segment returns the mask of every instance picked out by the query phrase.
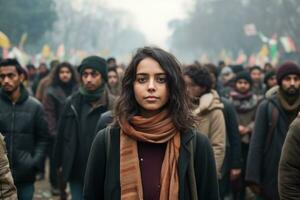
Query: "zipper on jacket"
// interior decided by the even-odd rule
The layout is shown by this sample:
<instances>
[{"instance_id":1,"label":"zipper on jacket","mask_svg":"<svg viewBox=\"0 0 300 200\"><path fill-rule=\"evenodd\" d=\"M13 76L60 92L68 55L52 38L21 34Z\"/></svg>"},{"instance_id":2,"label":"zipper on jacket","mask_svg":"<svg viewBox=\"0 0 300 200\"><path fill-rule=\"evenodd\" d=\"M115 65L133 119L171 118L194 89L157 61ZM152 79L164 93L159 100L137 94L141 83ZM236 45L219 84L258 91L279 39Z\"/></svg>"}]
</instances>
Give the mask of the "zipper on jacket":
<instances>
[{"instance_id":1,"label":"zipper on jacket","mask_svg":"<svg viewBox=\"0 0 300 200\"><path fill-rule=\"evenodd\" d=\"M14 136L15 116L15 103L12 103L12 118L11 129L10 133L11 131L10 138L11 138L10 143L10 155L11 159L10 157L11 163L10 163L11 165L11 169L13 169L13 143L14 137L12 136Z\"/></svg>"}]
</instances>

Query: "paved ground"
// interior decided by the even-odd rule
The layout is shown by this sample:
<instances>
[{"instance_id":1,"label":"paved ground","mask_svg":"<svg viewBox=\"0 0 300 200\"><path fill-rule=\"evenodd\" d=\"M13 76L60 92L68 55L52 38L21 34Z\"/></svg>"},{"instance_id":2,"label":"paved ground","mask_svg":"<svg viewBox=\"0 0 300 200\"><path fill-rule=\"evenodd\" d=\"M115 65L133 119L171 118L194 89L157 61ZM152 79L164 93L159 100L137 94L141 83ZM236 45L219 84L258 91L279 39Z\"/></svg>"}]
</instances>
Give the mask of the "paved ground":
<instances>
[{"instance_id":1,"label":"paved ground","mask_svg":"<svg viewBox=\"0 0 300 200\"><path fill-rule=\"evenodd\" d=\"M58 200L60 199L59 196L52 196L51 191L51 189L48 177L48 173L49 167L48 167L49 162L47 160L46 165L46 170L45 179L40 181L36 181L35 183L35 187L34 200Z\"/></svg>"}]
</instances>

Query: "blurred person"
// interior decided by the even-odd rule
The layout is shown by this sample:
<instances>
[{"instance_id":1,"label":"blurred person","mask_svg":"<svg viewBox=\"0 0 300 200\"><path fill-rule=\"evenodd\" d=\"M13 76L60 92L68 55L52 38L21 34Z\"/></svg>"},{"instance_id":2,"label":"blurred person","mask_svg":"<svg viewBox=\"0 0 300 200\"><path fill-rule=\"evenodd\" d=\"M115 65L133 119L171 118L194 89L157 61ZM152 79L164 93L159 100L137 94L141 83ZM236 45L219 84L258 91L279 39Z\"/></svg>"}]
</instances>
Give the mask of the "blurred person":
<instances>
[{"instance_id":1,"label":"blurred person","mask_svg":"<svg viewBox=\"0 0 300 200\"><path fill-rule=\"evenodd\" d=\"M260 96L263 96L265 90L263 86L264 86L262 81L263 73L263 72L260 66L252 66L249 70L252 81L253 81L252 88L253 93Z\"/></svg>"},{"instance_id":2,"label":"blurred person","mask_svg":"<svg viewBox=\"0 0 300 200\"><path fill-rule=\"evenodd\" d=\"M35 66L32 64L28 64L27 66L26 64L26 68L28 73L28 78L30 85L31 89L32 87L37 74L37 70Z\"/></svg>"},{"instance_id":3,"label":"blurred person","mask_svg":"<svg viewBox=\"0 0 300 200\"><path fill-rule=\"evenodd\" d=\"M229 198L232 194L232 188L230 183L233 183L240 177L241 173L242 156L241 155L241 143L239 135L238 125L236 113L235 109L231 103L224 97L219 97L224 106L223 112L225 121L226 131L226 143L225 156L221 171L221 179L219 180L219 184L220 196L222 200ZM208 70L212 79L212 88L215 89L218 84L216 83L217 79L217 73L216 68L214 64L209 63L204 65Z\"/></svg>"},{"instance_id":4,"label":"blurred person","mask_svg":"<svg viewBox=\"0 0 300 200\"><path fill-rule=\"evenodd\" d=\"M161 49L145 47L137 50L126 70L122 86L122 91L115 108L115 121L113 125L97 134L92 146L88 161L87 170L85 175L84 198L88 200L109 199L159 199L163 200L174 199L186 200L191 199L219 200L216 170L212 149L207 138L193 130L194 119L188 105L188 97L186 93L184 80L181 73L180 66L175 57Z\"/></svg>"},{"instance_id":5,"label":"blurred person","mask_svg":"<svg viewBox=\"0 0 300 200\"><path fill-rule=\"evenodd\" d=\"M278 180L278 187L280 198L282 200L296 200L300 199L300 192L299 188L300 182L300 111L297 118L292 122L290 126L283 146L279 165Z\"/></svg>"},{"instance_id":6,"label":"blurred person","mask_svg":"<svg viewBox=\"0 0 300 200\"><path fill-rule=\"evenodd\" d=\"M109 57L106 62L107 62L108 69L109 68L118 66L117 65L117 63L116 58L113 57Z\"/></svg>"},{"instance_id":7,"label":"blurred person","mask_svg":"<svg viewBox=\"0 0 300 200\"><path fill-rule=\"evenodd\" d=\"M59 180L61 180L61 177L57 177L57 173L58 174L55 162L55 158L52 153L54 148L54 143L57 135L57 131L58 121L62 113L63 107L65 104L67 98L72 95L72 94L77 88L77 79L76 73L73 67L70 63L66 62L62 62L54 69L53 76L49 87L46 92L45 98L43 98L43 103L45 110L46 117L48 124L49 129L49 133L51 137L47 151L48 156L50 160L50 177L51 191L53 195L58 195L60 191L59 190ZM65 193L60 196L65 196ZM62 193L65 191L61 191Z\"/></svg>"},{"instance_id":8,"label":"blurred person","mask_svg":"<svg viewBox=\"0 0 300 200\"><path fill-rule=\"evenodd\" d=\"M264 71L264 73L266 73L270 71L274 71L275 69L273 65L271 63L267 62L267 64L266 62L263 69Z\"/></svg>"},{"instance_id":9,"label":"blurred person","mask_svg":"<svg viewBox=\"0 0 300 200\"><path fill-rule=\"evenodd\" d=\"M6 147L3 135L0 132L0 198L2 199L13 200L17 200L17 192L13 179L9 165L9 161L8 160Z\"/></svg>"},{"instance_id":10,"label":"blurred person","mask_svg":"<svg viewBox=\"0 0 300 200\"><path fill-rule=\"evenodd\" d=\"M33 94L35 94L39 84L42 79L48 75L49 71L48 67L47 67L46 63L40 63L40 65L38 67L36 76L33 82L32 88Z\"/></svg>"},{"instance_id":11,"label":"blurred person","mask_svg":"<svg viewBox=\"0 0 300 200\"><path fill-rule=\"evenodd\" d=\"M255 128L252 135L247 163L247 168L246 179L249 183L252 190L254 192L261 197L268 200L279 200L278 187L278 167L283 144L290 124L296 117L300 108L300 69L298 65L292 62L286 62L279 67L276 76L279 87L278 92L263 101L258 108L255 121Z\"/></svg>"},{"instance_id":12,"label":"blurred person","mask_svg":"<svg viewBox=\"0 0 300 200\"><path fill-rule=\"evenodd\" d=\"M78 69L80 76L80 83L79 90L70 96L66 102L58 125L57 132L55 151L56 164L60 173L62 173L64 182L68 182L70 185L71 194L73 200L81 200L84 181L84 176L91 145L95 135L96 124L99 119L101 114L112 108L113 101L107 90L107 67L106 60L97 56L90 56L82 60L82 61Z\"/></svg>"},{"instance_id":13,"label":"blurred person","mask_svg":"<svg viewBox=\"0 0 300 200\"><path fill-rule=\"evenodd\" d=\"M125 72L126 68L125 64L121 64L117 66L116 69L119 75L120 79L121 81L123 77Z\"/></svg>"},{"instance_id":14,"label":"blurred person","mask_svg":"<svg viewBox=\"0 0 300 200\"><path fill-rule=\"evenodd\" d=\"M239 199L242 200L246 198L252 199L253 195L250 190L246 186L246 182L244 181L245 177L246 163L248 152L251 134L252 134L257 106L258 106L260 101L260 97L254 94L251 89L253 82L248 72L244 71L237 74L235 78L235 88L230 92L229 96L229 100L234 107L237 114L238 124L238 128L241 141L241 149L243 161L241 169L242 169L242 173L240 179L235 182L235 191L234 193L235 199Z\"/></svg>"},{"instance_id":15,"label":"blurred person","mask_svg":"<svg viewBox=\"0 0 300 200\"><path fill-rule=\"evenodd\" d=\"M108 82L107 82L109 90L112 95L116 96L116 97L120 95L120 82L119 75L116 69L116 67L112 67L108 69Z\"/></svg>"},{"instance_id":16,"label":"blurred person","mask_svg":"<svg viewBox=\"0 0 300 200\"><path fill-rule=\"evenodd\" d=\"M9 161L14 181L17 188L18 198L20 200L27 200L33 198L35 177L37 171L39 171L45 154L48 140L48 129L42 106L35 98L29 96L28 92L24 87L22 83L24 79L23 70L19 63L16 59L5 59L0 64L0 81L2 86L0 92L0 132L4 135L7 146Z\"/></svg>"},{"instance_id":17,"label":"blurred person","mask_svg":"<svg viewBox=\"0 0 300 200\"><path fill-rule=\"evenodd\" d=\"M264 79L265 89L265 93L270 89L277 85L276 74L276 72L274 71L269 71L265 74Z\"/></svg>"},{"instance_id":18,"label":"blurred person","mask_svg":"<svg viewBox=\"0 0 300 200\"><path fill-rule=\"evenodd\" d=\"M50 64L50 70L48 74L41 79L37 87L37 90L35 92L35 97L42 102L48 87L50 87L49 86L51 82L52 77L53 79L53 74L55 70L55 69L59 63L59 61L57 60L52 60Z\"/></svg>"},{"instance_id":19,"label":"blurred person","mask_svg":"<svg viewBox=\"0 0 300 200\"><path fill-rule=\"evenodd\" d=\"M232 69L228 66L227 66L222 69L219 79L221 84L221 90L219 92L220 95L228 98L228 96L230 92L234 86L235 74Z\"/></svg>"},{"instance_id":20,"label":"blurred person","mask_svg":"<svg viewBox=\"0 0 300 200\"><path fill-rule=\"evenodd\" d=\"M210 75L207 69L199 65L190 65L183 69L184 78L187 88L187 92L192 101L193 105L193 112L198 118L196 125L197 129L208 137L212 146L214 152L214 156L216 161L216 165L218 176L221 179L221 169L225 155L225 151L226 131L224 118L223 113L223 105L220 100L219 96L216 91L211 89L212 84L212 80Z\"/></svg>"}]
</instances>

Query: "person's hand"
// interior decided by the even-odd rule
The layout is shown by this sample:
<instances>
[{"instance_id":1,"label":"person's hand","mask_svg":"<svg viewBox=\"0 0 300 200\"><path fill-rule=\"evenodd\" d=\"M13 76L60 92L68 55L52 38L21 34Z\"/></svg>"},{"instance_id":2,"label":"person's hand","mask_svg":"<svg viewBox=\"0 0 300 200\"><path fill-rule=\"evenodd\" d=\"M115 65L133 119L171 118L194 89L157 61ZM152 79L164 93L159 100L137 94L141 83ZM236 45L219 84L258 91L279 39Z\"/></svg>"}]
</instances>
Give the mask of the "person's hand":
<instances>
[{"instance_id":1,"label":"person's hand","mask_svg":"<svg viewBox=\"0 0 300 200\"><path fill-rule=\"evenodd\" d=\"M252 184L248 187L250 187L251 191L257 195L260 195L262 191L261 187L259 185L255 184Z\"/></svg>"},{"instance_id":2,"label":"person's hand","mask_svg":"<svg viewBox=\"0 0 300 200\"><path fill-rule=\"evenodd\" d=\"M251 129L250 128L245 126L239 125L239 129L240 135L245 135L250 133L251 131Z\"/></svg>"},{"instance_id":3,"label":"person's hand","mask_svg":"<svg viewBox=\"0 0 300 200\"><path fill-rule=\"evenodd\" d=\"M230 172L230 180L233 181L240 177L241 171L241 169L231 169Z\"/></svg>"}]
</instances>

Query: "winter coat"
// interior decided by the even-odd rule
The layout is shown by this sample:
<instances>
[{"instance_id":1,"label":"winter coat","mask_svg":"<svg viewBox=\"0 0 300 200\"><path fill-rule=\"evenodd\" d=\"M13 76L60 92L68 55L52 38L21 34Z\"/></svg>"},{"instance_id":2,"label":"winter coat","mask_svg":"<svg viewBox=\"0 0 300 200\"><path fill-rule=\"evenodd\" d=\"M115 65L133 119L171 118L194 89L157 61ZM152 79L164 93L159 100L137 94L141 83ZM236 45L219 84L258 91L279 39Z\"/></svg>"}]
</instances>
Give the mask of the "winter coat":
<instances>
[{"instance_id":1,"label":"winter coat","mask_svg":"<svg viewBox=\"0 0 300 200\"><path fill-rule=\"evenodd\" d=\"M34 98L29 96L27 91L22 85L21 90L21 95L16 103L12 103L8 96L2 90L0 93L0 131L4 136L7 147L10 164L14 180L16 184L26 182L34 182L36 173L44 160L44 157L48 141L48 129L47 124L42 106L39 101Z\"/></svg>"},{"instance_id":2,"label":"winter coat","mask_svg":"<svg viewBox=\"0 0 300 200\"><path fill-rule=\"evenodd\" d=\"M83 97L78 91L71 96L68 99L63 110L62 115L59 121L58 128L58 132L55 146L54 155L57 160L57 166L58 168L62 167L62 172L64 181L69 181L73 168L76 165L75 160L75 155L78 149L78 139L80 134L84 134L79 132L82 127L86 127L85 135L86 135L85 141L89 142L84 145L89 149L93 140L95 136L95 130L88 130L92 127L88 127L84 124L80 123L80 112L83 102ZM112 101L111 101L108 96L105 92L105 103L100 106L97 110L97 115L98 113L100 119L101 114L107 111L111 106ZM94 125L96 126L97 121Z\"/></svg>"},{"instance_id":3,"label":"winter coat","mask_svg":"<svg viewBox=\"0 0 300 200\"><path fill-rule=\"evenodd\" d=\"M277 187L278 166L283 144L285 140L286 134L288 130L289 125L287 117L282 107L279 103L277 96L273 96L269 98L262 101L257 110L255 123L254 130L252 134L247 162L246 179L249 183L259 185L262 189L262 194L266 199L270 199L274 200L279 199ZM272 116L273 109L277 110L278 114L275 122ZM274 126L274 132L269 131L272 129L272 124L277 124Z\"/></svg>"},{"instance_id":4,"label":"winter coat","mask_svg":"<svg viewBox=\"0 0 300 200\"><path fill-rule=\"evenodd\" d=\"M209 93L205 94L200 97L199 106L192 112L198 116L197 129L202 133L206 135L209 139L213 149L216 162L216 166L219 178L221 175L221 170L223 162L225 155L226 133L225 120L224 121L223 109L224 107L220 100L219 96L215 90L213 90Z\"/></svg>"},{"instance_id":5,"label":"winter coat","mask_svg":"<svg viewBox=\"0 0 300 200\"><path fill-rule=\"evenodd\" d=\"M48 123L49 131L49 132L51 136L56 136L57 134L57 124L60 116L61 116L63 108L66 102L67 97L64 91L58 86L50 86L47 91L46 95L43 99L43 103L45 111L46 118Z\"/></svg>"},{"instance_id":6,"label":"winter coat","mask_svg":"<svg viewBox=\"0 0 300 200\"><path fill-rule=\"evenodd\" d=\"M4 138L1 133L0 136L0 198L6 200L16 200L17 198L17 193L16 188L14 184L11 172L9 166L9 162L7 156L6 146L5 145Z\"/></svg>"},{"instance_id":7,"label":"winter coat","mask_svg":"<svg viewBox=\"0 0 300 200\"><path fill-rule=\"evenodd\" d=\"M209 200L219 200L218 191L217 176L211 147L207 138L201 134L195 134L191 131L188 131L181 134L181 142L179 159L178 163L179 183L179 200L189 200L191 196L191 192L197 193L198 199ZM100 199L107 200L120 200L120 182L120 128L116 127L112 127L109 134L105 135L105 129L98 133L93 143L89 157L86 174L85 173L84 195L84 199L89 200L96 200ZM196 182L195 191L191 190L191 182L188 181L190 176L189 169L194 169L194 177ZM189 148L191 143L195 144L195 148ZM194 166L190 164L194 162Z\"/></svg>"},{"instance_id":8,"label":"winter coat","mask_svg":"<svg viewBox=\"0 0 300 200\"><path fill-rule=\"evenodd\" d=\"M284 144L281 156L279 167L279 177L278 175L279 181L279 192L281 200L300 200L300 192L299 188L300 184L300 114L291 124Z\"/></svg>"}]
</instances>

